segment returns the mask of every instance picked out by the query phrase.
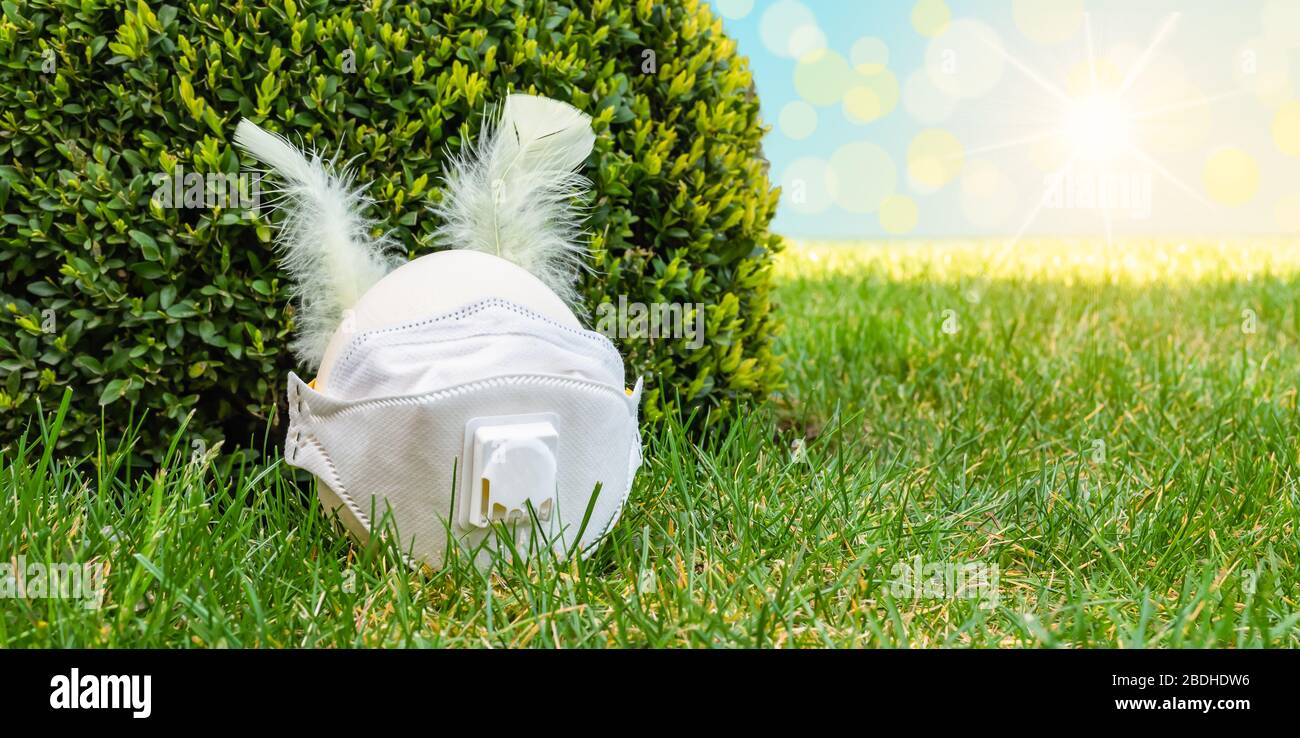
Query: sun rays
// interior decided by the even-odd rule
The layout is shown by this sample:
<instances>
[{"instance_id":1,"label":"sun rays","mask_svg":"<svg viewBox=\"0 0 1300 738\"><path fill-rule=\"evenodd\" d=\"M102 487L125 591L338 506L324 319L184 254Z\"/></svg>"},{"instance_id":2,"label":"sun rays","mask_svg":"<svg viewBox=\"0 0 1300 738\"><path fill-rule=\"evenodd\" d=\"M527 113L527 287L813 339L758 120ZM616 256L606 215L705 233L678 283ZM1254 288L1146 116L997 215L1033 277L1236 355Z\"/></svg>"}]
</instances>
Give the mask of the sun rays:
<instances>
[{"instance_id":1,"label":"sun rays","mask_svg":"<svg viewBox=\"0 0 1300 738\"><path fill-rule=\"evenodd\" d=\"M1084 59L1089 77L1086 91L1071 93L1010 51L996 39L981 39L1060 107L1058 123L1023 136L974 147L966 155L999 152L1047 142L1057 143L1066 154L1066 162L1054 171L1012 237L1005 242L1003 252L1015 248L1043 211L1062 194L1056 190L1082 169L1103 184L1123 176L1123 168L1135 163L1199 204L1213 205L1198 189L1172 172L1160 159L1143 148L1139 131L1148 121L1239 97L1241 91L1198 97L1142 110L1129 97L1170 37L1175 34L1181 15L1173 12L1160 23L1148 44L1117 83L1103 81L1095 48L1091 13L1084 15ZM1108 244L1113 243L1116 207L1108 191L1091 203L1100 216Z\"/></svg>"}]
</instances>

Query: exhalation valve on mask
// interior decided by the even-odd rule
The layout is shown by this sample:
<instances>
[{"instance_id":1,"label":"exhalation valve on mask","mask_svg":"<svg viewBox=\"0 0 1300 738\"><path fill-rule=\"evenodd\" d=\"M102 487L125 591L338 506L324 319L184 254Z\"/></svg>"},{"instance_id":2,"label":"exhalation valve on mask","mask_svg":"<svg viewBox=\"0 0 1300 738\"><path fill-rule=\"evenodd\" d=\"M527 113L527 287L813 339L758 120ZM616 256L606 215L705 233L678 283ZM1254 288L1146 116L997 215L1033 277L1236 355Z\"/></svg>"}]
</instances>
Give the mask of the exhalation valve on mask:
<instances>
[{"instance_id":1,"label":"exhalation valve on mask","mask_svg":"<svg viewBox=\"0 0 1300 738\"><path fill-rule=\"evenodd\" d=\"M417 561L440 567L451 540L474 551L481 564L489 563L503 528L517 539L564 554L591 552L620 516L642 456L636 418L641 384L625 391L623 360L608 339L581 326L575 284L587 261L577 205L590 184L578 172L596 140L588 116L564 103L538 96L508 95L496 120L487 123L476 142L450 161L440 200L429 209L439 223L434 240L446 249L402 263L398 245L363 214L370 201L349 173L244 119L235 131L236 144L269 167L280 183L278 249L294 290L296 334L293 349L301 365L318 373L310 384L290 373L288 392L290 421L285 460L316 475L321 502L364 541L386 513L404 550Z\"/></svg>"}]
</instances>

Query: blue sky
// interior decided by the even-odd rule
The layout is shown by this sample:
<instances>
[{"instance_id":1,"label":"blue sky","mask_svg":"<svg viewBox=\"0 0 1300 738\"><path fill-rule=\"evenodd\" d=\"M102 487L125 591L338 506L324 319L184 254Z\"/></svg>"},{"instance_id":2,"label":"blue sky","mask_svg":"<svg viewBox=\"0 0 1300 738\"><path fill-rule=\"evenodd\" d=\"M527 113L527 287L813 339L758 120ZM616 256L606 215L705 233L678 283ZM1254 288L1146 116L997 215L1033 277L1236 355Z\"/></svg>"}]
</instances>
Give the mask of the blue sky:
<instances>
[{"instance_id":1,"label":"blue sky","mask_svg":"<svg viewBox=\"0 0 1300 738\"><path fill-rule=\"evenodd\" d=\"M764 143L774 179L784 190L775 230L796 237L864 238L993 235L1300 234L1300 20L1300 1L1258 0L1228 3L1207 0L929 0L711 0L751 65L770 132Z\"/></svg>"}]
</instances>

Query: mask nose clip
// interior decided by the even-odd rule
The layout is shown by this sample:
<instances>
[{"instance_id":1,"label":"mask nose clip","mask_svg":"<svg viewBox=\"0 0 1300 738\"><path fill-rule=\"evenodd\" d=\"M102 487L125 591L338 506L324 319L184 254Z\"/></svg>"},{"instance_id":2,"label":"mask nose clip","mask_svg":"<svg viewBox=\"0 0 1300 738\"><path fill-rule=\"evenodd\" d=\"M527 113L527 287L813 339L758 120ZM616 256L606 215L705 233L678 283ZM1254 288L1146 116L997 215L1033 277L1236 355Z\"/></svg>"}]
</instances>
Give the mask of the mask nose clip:
<instances>
[{"instance_id":1,"label":"mask nose clip","mask_svg":"<svg viewBox=\"0 0 1300 738\"><path fill-rule=\"evenodd\" d=\"M466 426L464 463L465 475L461 485L460 522L464 528L486 528L499 523L529 526L534 515L539 522L549 522L555 513L558 446L558 416L547 413L521 416L502 416L472 419Z\"/></svg>"}]
</instances>

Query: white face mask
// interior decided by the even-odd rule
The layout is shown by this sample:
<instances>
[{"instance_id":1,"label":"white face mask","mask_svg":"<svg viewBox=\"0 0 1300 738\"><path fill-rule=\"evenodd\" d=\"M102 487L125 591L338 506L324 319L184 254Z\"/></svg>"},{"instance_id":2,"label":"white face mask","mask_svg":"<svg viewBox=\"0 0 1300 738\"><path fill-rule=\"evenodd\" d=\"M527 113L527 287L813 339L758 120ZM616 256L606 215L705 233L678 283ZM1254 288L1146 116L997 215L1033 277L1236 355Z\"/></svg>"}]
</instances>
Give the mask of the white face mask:
<instances>
[{"instance_id":1,"label":"white face mask","mask_svg":"<svg viewBox=\"0 0 1300 738\"><path fill-rule=\"evenodd\" d=\"M561 555L589 552L618 519L642 456L636 415L642 386L624 391L624 362L607 338L578 327L578 271L588 265L580 211L572 205L588 188L580 174L597 140L590 117L568 104L541 97L509 94L476 143L449 161L440 196L429 209L440 223L433 240L446 249L399 265L398 246L363 215L369 202L346 172L246 120L234 132L238 145L271 168L281 181L279 207L285 211L277 244L295 293L296 352L301 363L321 371L310 386L291 373L288 388L290 421L285 453L287 462L315 474L322 503L363 540L388 519L411 559L440 567L454 544L474 548L480 564L490 562L502 531L513 536L516 550L552 549Z\"/></svg>"},{"instance_id":2,"label":"white face mask","mask_svg":"<svg viewBox=\"0 0 1300 738\"><path fill-rule=\"evenodd\" d=\"M487 561L497 540L492 527L515 536L517 545L544 547L542 536L559 555L590 551L619 518L642 456L636 415L642 387L623 389L623 361L612 344L600 334L564 326L507 301L490 298L435 317L356 335L333 368L326 395L291 374L288 389L290 423L285 453L287 462L315 474L323 503L363 540L387 511L405 552L435 568L443 563L450 539L471 549L484 543L479 562Z\"/></svg>"}]
</instances>

